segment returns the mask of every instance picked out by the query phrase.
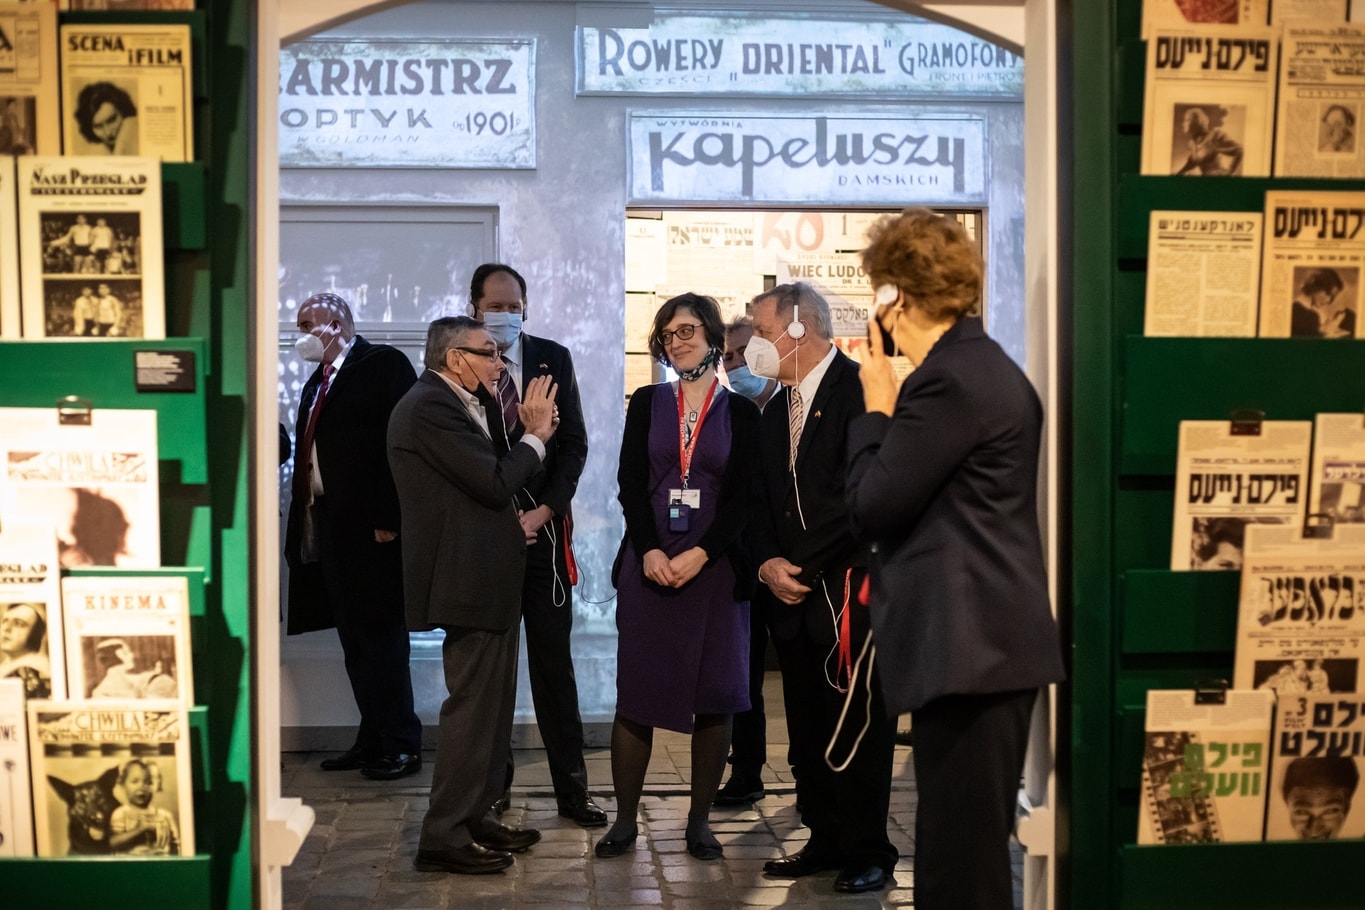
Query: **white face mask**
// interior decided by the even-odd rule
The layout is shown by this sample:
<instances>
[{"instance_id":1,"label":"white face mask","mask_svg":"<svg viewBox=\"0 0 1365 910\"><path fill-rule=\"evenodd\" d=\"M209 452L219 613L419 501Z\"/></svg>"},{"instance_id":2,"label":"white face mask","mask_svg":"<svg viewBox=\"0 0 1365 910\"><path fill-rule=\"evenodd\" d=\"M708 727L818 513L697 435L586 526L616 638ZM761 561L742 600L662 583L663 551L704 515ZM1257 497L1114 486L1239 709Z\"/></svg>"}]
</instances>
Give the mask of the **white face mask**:
<instances>
[{"instance_id":1,"label":"white face mask","mask_svg":"<svg viewBox=\"0 0 1365 910\"><path fill-rule=\"evenodd\" d=\"M322 362L325 355L325 345L321 338L311 333L303 333L295 342L295 348L300 357L307 362L318 363Z\"/></svg>"},{"instance_id":2,"label":"white face mask","mask_svg":"<svg viewBox=\"0 0 1365 910\"><path fill-rule=\"evenodd\" d=\"M501 348L510 347L521 333L523 317L522 313L502 312L486 312L481 317L485 327L497 345Z\"/></svg>"},{"instance_id":3,"label":"white face mask","mask_svg":"<svg viewBox=\"0 0 1365 910\"><path fill-rule=\"evenodd\" d=\"M755 334L750 340L745 350L745 360L751 372L756 376L766 379L778 379L781 362L796 352L795 346L787 355L779 355L776 344Z\"/></svg>"}]
</instances>

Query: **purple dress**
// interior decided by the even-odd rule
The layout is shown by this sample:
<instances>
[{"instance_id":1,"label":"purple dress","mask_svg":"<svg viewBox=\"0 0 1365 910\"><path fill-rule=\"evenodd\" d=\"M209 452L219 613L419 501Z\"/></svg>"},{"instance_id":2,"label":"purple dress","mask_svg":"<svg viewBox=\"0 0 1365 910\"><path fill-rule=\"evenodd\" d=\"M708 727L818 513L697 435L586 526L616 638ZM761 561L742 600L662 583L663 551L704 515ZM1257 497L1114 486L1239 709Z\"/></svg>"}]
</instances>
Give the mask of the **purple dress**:
<instances>
[{"instance_id":1,"label":"purple dress","mask_svg":"<svg viewBox=\"0 0 1365 910\"><path fill-rule=\"evenodd\" d=\"M618 583L617 614L618 642L617 713L635 723L687 733L692 732L696 714L732 714L748 710L749 602L735 600L736 579L729 558L721 557L705 567L682 589L664 588L644 578L641 557L628 542ZM669 489L680 487L676 397L671 384L663 383L636 393L653 395L648 444L650 499L662 550L671 558L697 544L714 518L731 447L729 392L719 386L694 451L688 488L701 490L701 506L692 510L687 533L669 531L666 514Z\"/></svg>"}]
</instances>

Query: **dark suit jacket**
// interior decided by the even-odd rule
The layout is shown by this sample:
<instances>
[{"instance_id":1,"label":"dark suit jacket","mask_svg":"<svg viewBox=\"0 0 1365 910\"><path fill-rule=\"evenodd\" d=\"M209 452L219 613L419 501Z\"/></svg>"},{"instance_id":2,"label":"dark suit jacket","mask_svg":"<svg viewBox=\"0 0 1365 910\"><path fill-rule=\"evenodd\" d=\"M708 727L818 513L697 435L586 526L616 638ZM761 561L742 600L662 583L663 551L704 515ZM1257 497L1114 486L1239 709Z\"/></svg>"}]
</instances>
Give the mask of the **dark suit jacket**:
<instances>
[{"instance_id":1,"label":"dark suit jacket","mask_svg":"<svg viewBox=\"0 0 1365 910\"><path fill-rule=\"evenodd\" d=\"M902 384L893 416L866 414L850 426L848 501L859 533L874 544L871 614L879 675L890 713L914 711L940 695L994 693L1035 688L1064 678L1057 628L1050 610L1036 502L1043 407L1026 377L984 330L978 318L962 318L940 339L917 369Z\"/></svg>"},{"instance_id":2,"label":"dark suit jacket","mask_svg":"<svg viewBox=\"0 0 1365 910\"><path fill-rule=\"evenodd\" d=\"M372 344L358 335L340 370L333 376L313 436L330 515L343 515L358 528L398 531L400 522L398 497L387 459L385 438L391 411L416 380L414 368L405 354L390 345ZM286 534L285 554L290 570L288 631L291 635L335 626L324 585L305 571L300 558L304 503L291 502ZM301 446L308 418L322 375L321 364L304 385L296 423L296 441Z\"/></svg>"},{"instance_id":3,"label":"dark suit jacket","mask_svg":"<svg viewBox=\"0 0 1365 910\"><path fill-rule=\"evenodd\" d=\"M501 458L462 401L439 375L427 370L394 409L388 432L388 455L402 505L403 573L407 623L413 632L448 626L503 632L518 624L527 547L513 500L514 492L542 472L540 459L528 443L518 442Z\"/></svg>"},{"instance_id":4,"label":"dark suit jacket","mask_svg":"<svg viewBox=\"0 0 1365 910\"><path fill-rule=\"evenodd\" d=\"M548 505L558 517L567 515L587 458L588 441L572 359L568 350L558 343L522 333L522 387L539 376L551 375L558 384L556 403L561 421L547 446L543 472L526 485L526 492L533 501L520 503L523 509L542 504Z\"/></svg>"},{"instance_id":5,"label":"dark suit jacket","mask_svg":"<svg viewBox=\"0 0 1365 910\"><path fill-rule=\"evenodd\" d=\"M783 389L771 399L762 414L756 495L761 505L753 520L753 547L757 567L778 555L801 567L800 582L812 586L823 575L834 590L842 588L844 570L866 564L866 546L854 538L844 497L846 434L850 420L864 413L864 397L856 363L837 350L811 401L803 402L806 419L798 449L795 480L789 468L789 390ZM776 602L770 624L776 637L791 637L800 629L802 610ZM814 592L806 599L824 612L828 607Z\"/></svg>"}]
</instances>

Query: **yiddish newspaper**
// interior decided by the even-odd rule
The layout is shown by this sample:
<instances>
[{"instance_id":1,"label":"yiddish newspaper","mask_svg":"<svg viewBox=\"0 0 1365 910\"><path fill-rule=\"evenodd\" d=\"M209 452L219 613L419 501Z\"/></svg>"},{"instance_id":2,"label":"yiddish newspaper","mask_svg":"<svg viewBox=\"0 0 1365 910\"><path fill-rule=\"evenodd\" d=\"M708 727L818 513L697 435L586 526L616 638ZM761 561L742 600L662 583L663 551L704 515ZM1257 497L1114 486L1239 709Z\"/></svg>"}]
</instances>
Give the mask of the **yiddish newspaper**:
<instances>
[{"instance_id":1,"label":"yiddish newspaper","mask_svg":"<svg viewBox=\"0 0 1365 910\"><path fill-rule=\"evenodd\" d=\"M61 25L62 64L63 150L68 155L122 156L142 155L173 163L193 160L193 146L190 31L188 25L80 24Z\"/></svg>"},{"instance_id":2,"label":"yiddish newspaper","mask_svg":"<svg viewBox=\"0 0 1365 910\"><path fill-rule=\"evenodd\" d=\"M1365 25L1295 21L1284 24L1282 48L1283 64L1280 75L1274 175L1338 178L1357 178L1365 175L1365 144L1357 134L1365 96Z\"/></svg>"},{"instance_id":3,"label":"yiddish newspaper","mask_svg":"<svg viewBox=\"0 0 1365 910\"><path fill-rule=\"evenodd\" d=\"M115 576L73 576L62 579L69 692L77 699L140 699L175 698L188 705L193 703L189 624L189 594L185 576L119 575Z\"/></svg>"},{"instance_id":4,"label":"yiddish newspaper","mask_svg":"<svg viewBox=\"0 0 1365 910\"><path fill-rule=\"evenodd\" d=\"M1142 0L1142 36L1149 39L1154 29L1178 27L1189 25L1215 25L1260 27L1267 25L1269 0Z\"/></svg>"},{"instance_id":5,"label":"yiddish newspaper","mask_svg":"<svg viewBox=\"0 0 1365 910\"><path fill-rule=\"evenodd\" d=\"M34 855L33 824L28 755L24 686L19 680L0 678L0 857L28 857Z\"/></svg>"},{"instance_id":6,"label":"yiddish newspaper","mask_svg":"<svg viewBox=\"0 0 1365 910\"><path fill-rule=\"evenodd\" d=\"M1268 799L1265 839L1316 841L1365 837L1365 810L1358 787L1365 770L1365 699L1358 695L1280 695L1272 744L1272 784Z\"/></svg>"},{"instance_id":7,"label":"yiddish newspaper","mask_svg":"<svg viewBox=\"0 0 1365 910\"><path fill-rule=\"evenodd\" d=\"M1303 190L1282 190L1266 192L1264 240L1258 335L1265 337L1360 338L1359 317L1362 271L1365 266L1365 192L1315 192Z\"/></svg>"},{"instance_id":8,"label":"yiddish newspaper","mask_svg":"<svg viewBox=\"0 0 1365 910\"><path fill-rule=\"evenodd\" d=\"M1148 690L1138 844L1173 844L1260 841L1269 769L1269 744L1274 696L1268 692L1231 690L1215 693L1216 702L1206 702L1193 690Z\"/></svg>"},{"instance_id":9,"label":"yiddish newspaper","mask_svg":"<svg viewBox=\"0 0 1365 910\"><path fill-rule=\"evenodd\" d=\"M1320 413L1315 416L1315 428L1309 513L1328 515L1334 524L1365 524L1365 417L1360 413Z\"/></svg>"},{"instance_id":10,"label":"yiddish newspaper","mask_svg":"<svg viewBox=\"0 0 1365 910\"><path fill-rule=\"evenodd\" d=\"M1150 221L1144 335L1192 337L1204 336L1255 337L1259 290L1262 214L1256 213L1180 211L1152 211Z\"/></svg>"},{"instance_id":11,"label":"yiddish newspaper","mask_svg":"<svg viewBox=\"0 0 1365 910\"><path fill-rule=\"evenodd\" d=\"M187 710L178 703L162 701L54 702L29 702L29 730L38 856L185 856L194 854L193 797Z\"/></svg>"},{"instance_id":12,"label":"yiddish newspaper","mask_svg":"<svg viewBox=\"0 0 1365 910\"><path fill-rule=\"evenodd\" d=\"M60 153L59 88L56 7L53 3L30 3L0 2L0 155L44 154L55 155Z\"/></svg>"},{"instance_id":13,"label":"yiddish newspaper","mask_svg":"<svg viewBox=\"0 0 1365 910\"><path fill-rule=\"evenodd\" d=\"M1155 175L1226 176L1266 176L1270 174L1276 68L1278 45L1276 33L1266 28L1204 27L1155 29L1149 37L1146 67L1141 173Z\"/></svg>"},{"instance_id":14,"label":"yiddish newspaper","mask_svg":"<svg viewBox=\"0 0 1365 910\"><path fill-rule=\"evenodd\" d=\"M1230 420L1216 421L1184 421L1180 422L1171 562L1171 570L1234 570L1241 567L1245 527L1256 523L1301 526L1304 516L1312 423L1308 421L1263 421L1258 435L1234 435Z\"/></svg>"},{"instance_id":15,"label":"yiddish newspaper","mask_svg":"<svg viewBox=\"0 0 1365 910\"><path fill-rule=\"evenodd\" d=\"M21 333L16 199L15 194L16 170L14 160L8 157L0 157L0 339L17 338Z\"/></svg>"},{"instance_id":16,"label":"yiddish newspaper","mask_svg":"<svg viewBox=\"0 0 1365 910\"><path fill-rule=\"evenodd\" d=\"M67 694L63 640L63 614L60 592L57 542L50 526L24 524L8 519L0 527L0 621L5 631L0 637L8 640L4 655L0 657L0 680L17 680L24 698L64 698Z\"/></svg>"}]
</instances>

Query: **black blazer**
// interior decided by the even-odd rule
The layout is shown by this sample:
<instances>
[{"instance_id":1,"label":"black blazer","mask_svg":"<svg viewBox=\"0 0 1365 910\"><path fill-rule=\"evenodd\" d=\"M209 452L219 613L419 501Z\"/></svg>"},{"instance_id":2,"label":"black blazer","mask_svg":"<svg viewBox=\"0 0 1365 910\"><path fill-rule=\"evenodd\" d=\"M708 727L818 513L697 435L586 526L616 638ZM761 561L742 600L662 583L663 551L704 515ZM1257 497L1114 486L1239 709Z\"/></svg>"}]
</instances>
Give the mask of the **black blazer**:
<instances>
[{"instance_id":1,"label":"black blazer","mask_svg":"<svg viewBox=\"0 0 1365 910\"><path fill-rule=\"evenodd\" d=\"M519 623L527 546L512 495L542 472L540 459L530 445L520 441L499 457L491 440L443 378L428 369L394 409L388 431L388 456L402 503L403 583L408 627L415 631L451 626L505 632Z\"/></svg>"},{"instance_id":2,"label":"black blazer","mask_svg":"<svg viewBox=\"0 0 1365 910\"><path fill-rule=\"evenodd\" d=\"M521 501L522 509L547 504L557 516L566 516L586 462L588 451L588 440L572 358L567 348L553 341L522 334L522 386L539 376L550 375L558 385L556 400L560 421L555 433L547 445L544 471L526 485L525 493L534 501Z\"/></svg>"},{"instance_id":3,"label":"black blazer","mask_svg":"<svg viewBox=\"0 0 1365 910\"><path fill-rule=\"evenodd\" d=\"M728 557L736 577L735 598L746 601L752 598L755 583L753 563L749 551L746 530L755 505L752 496L752 477L757 446L759 410L753 402L722 387L717 388L717 395L728 395L732 438L730 458L723 478L714 520L698 543L708 555L707 566L723 556ZM655 511L650 499L648 443L652 418L652 402L656 386L648 385L636 390L629 402L618 467L618 499L623 507L626 529L612 569L612 584L617 586L627 541L634 545L637 560L650 550L661 548L655 523Z\"/></svg>"},{"instance_id":4,"label":"black blazer","mask_svg":"<svg viewBox=\"0 0 1365 910\"><path fill-rule=\"evenodd\" d=\"M874 542L871 617L878 655L877 668L890 713L913 711L941 695L994 693L1036 688L1064 678L1058 632L1050 609L1036 501L1042 405L1024 374L984 331L979 318L963 318L945 334L901 386L893 415L867 414L850 425L848 501L859 535Z\"/></svg>"},{"instance_id":5,"label":"black blazer","mask_svg":"<svg viewBox=\"0 0 1365 910\"><path fill-rule=\"evenodd\" d=\"M333 377L315 427L314 442L331 516L341 516L358 530L398 530L400 525L399 501L386 454L386 434L391 411L416 380L415 370L405 354L390 345L372 344L358 335L341 368ZM324 585L308 582L306 573L299 572L304 503L291 502L285 540L285 558L291 569L288 624L290 634L334 627ZM301 447L307 420L324 372L320 364L304 385L296 422L296 441Z\"/></svg>"},{"instance_id":6,"label":"black blazer","mask_svg":"<svg viewBox=\"0 0 1365 910\"><path fill-rule=\"evenodd\" d=\"M803 402L806 418L798 450L795 478L789 468L790 435L789 418L790 389L784 388L770 400L761 417L759 467L756 473L756 497L760 504L753 521L753 546L756 566L779 555L802 569L798 580L811 587L823 576L832 587L843 583L842 574L849 568L867 565L867 547L854 537L844 497L846 470L846 435L849 422L865 412L864 399L857 364L837 350L811 401ZM770 623L776 635L793 636L801 626L801 611L776 604ZM822 598L806 601L827 610Z\"/></svg>"}]
</instances>

